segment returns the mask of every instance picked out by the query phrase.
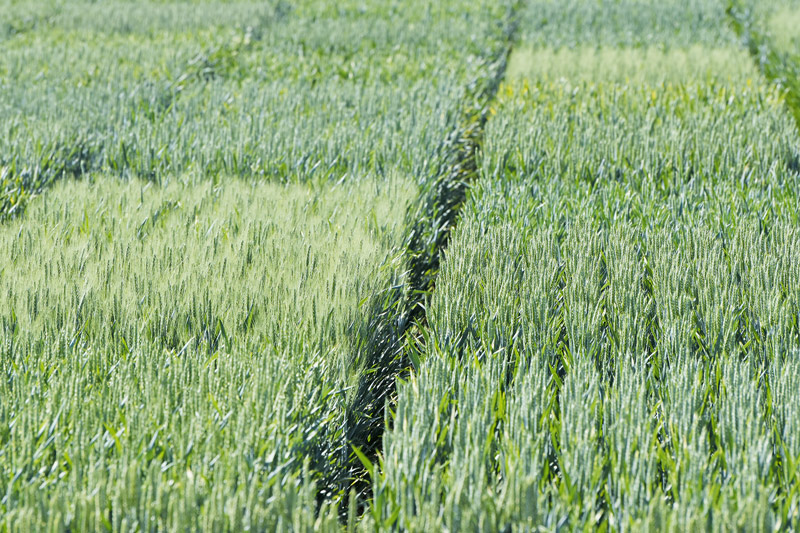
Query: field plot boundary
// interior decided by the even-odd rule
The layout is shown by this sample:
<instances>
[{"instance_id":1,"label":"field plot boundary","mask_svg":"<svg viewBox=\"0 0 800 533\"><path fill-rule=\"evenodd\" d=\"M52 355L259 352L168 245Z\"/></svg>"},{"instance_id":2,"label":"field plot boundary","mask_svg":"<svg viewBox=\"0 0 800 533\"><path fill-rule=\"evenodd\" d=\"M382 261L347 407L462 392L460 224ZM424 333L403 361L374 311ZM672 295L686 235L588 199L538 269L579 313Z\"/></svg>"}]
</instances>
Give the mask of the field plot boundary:
<instances>
[{"instance_id":1,"label":"field plot boundary","mask_svg":"<svg viewBox=\"0 0 800 533\"><path fill-rule=\"evenodd\" d=\"M749 53L758 69L767 80L782 89L785 94L785 104L797 127L800 132L800 58L778 49L770 35L758 27L754 17L752 9L744 7L738 1L730 1L727 8L728 21L736 35L740 38L742 45Z\"/></svg>"},{"instance_id":2,"label":"field plot boundary","mask_svg":"<svg viewBox=\"0 0 800 533\"><path fill-rule=\"evenodd\" d=\"M34 17L53 0L35 0L17 10L35 18L13 39L19 17L0 15L0 89L11 88L0 112L0 247L10 251L0 267L0 289L9 303L0 311L0 419L0 475L11 481L0 506L0 530L392 530L731 529L759 521L765 529L793 528L800 522L800 411L791 406L800 384L800 364L789 360L800 347L800 137L800 40L751 0L700 0L689 5L575 0L510 0L472 4L362 2L192 5L148 2L105 29L104 10L73 6L59 23ZM227 21L209 27L216 9Z\"/></svg>"},{"instance_id":3,"label":"field plot boundary","mask_svg":"<svg viewBox=\"0 0 800 533\"><path fill-rule=\"evenodd\" d=\"M396 399L396 381L405 377L420 364L419 355L424 353L424 338L422 331L426 324L426 304L434 289L441 261L471 183L479 173L477 157L483 142L484 128L489 119L489 109L505 77L518 26L517 15L523 2L517 0L509 9L501 28L502 43L483 58L482 73L469 83L458 123L443 142L446 156L435 177L422 187L417 201L410 207L407 217L407 237L404 245L407 279L405 284L389 288L383 297L374 302L366 328L358 340L364 348L366 369L347 414L348 464L343 468L344 478L334 483L323 483L323 492L335 486L345 490L342 513L352 506L350 499L356 495L360 512L371 497L372 475L381 448L383 432L391 421L390 410ZM320 501L326 496L321 492Z\"/></svg>"}]
</instances>

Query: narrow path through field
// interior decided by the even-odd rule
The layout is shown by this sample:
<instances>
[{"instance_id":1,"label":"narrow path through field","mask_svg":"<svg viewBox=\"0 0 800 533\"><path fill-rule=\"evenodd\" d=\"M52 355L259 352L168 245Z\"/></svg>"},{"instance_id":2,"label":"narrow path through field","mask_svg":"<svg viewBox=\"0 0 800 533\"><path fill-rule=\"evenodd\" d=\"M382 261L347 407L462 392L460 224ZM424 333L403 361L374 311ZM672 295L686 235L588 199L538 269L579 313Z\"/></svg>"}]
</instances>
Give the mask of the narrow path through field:
<instances>
[{"instance_id":1,"label":"narrow path through field","mask_svg":"<svg viewBox=\"0 0 800 533\"><path fill-rule=\"evenodd\" d=\"M434 289L441 261L471 183L478 175L478 154L481 148L491 105L505 76L518 24L517 15L521 2L516 2L503 22L504 43L498 48L489 50L480 73L466 92L460 121L442 143L447 154L437 175L422 191L408 213L406 251L408 279L406 285L391 288L384 298L374 304L370 326L361 336L366 351L368 368L357 387L357 392L347 414L347 440L349 447L347 464L342 470L345 479L323 484L323 492L333 486L355 491L359 498L360 511L371 494L371 477L367 465L377 459L387 421L384 415L396 399L396 380L407 375L419 361L413 355L424 352L422 330L426 324L426 305ZM343 512L348 508L349 491L341 508ZM320 499L332 495L320 492Z\"/></svg>"}]
</instances>

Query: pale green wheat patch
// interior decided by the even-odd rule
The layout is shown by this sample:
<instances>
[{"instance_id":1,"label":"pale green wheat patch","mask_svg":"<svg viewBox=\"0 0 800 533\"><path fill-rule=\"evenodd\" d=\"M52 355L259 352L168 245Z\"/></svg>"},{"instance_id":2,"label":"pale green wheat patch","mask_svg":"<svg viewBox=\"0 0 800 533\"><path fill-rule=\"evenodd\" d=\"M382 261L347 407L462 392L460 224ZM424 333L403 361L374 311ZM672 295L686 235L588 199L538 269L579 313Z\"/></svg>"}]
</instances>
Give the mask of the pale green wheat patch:
<instances>
[{"instance_id":1,"label":"pale green wheat patch","mask_svg":"<svg viewBox=\"0 0 800 533\"><path fill-rule=\"evenodd\" d=\"M749 59L746 51L733 48L710 47L695 44L684 47L665 49L661 47L624 48L584 45L571 48L537 48L524 46L516 48L511 56L507 79L513 81L526 79L535 82L551 82L563 79L577 85L584 82L597 84L608 83L657 86L663 83L688 83L698 80L713 80L737 82L758 77L758 73Z\"/></svg>"},{"instance_id":2,"label":"pale green wheat patch","mask_svg":"<svg viewBox=\"0 0 800 533\"><path fill-rule=\"evenodd\" d=\"M0 435L0 473L10 481L4 496L2 528L98 528L108 521L114 529L264 529L312 526L315 520L316 480L333 473L344 445L342 428L347 389L359 375L353 364L353 331L370 308L361 304L402 277L395 256L406 206L417 188L401 178L332 184L255 185L233 180L223 185L174 183L163 189L142 181L98 180L63 183L33 205L28 216L1 228L2 249L10 251L0 266L4 307L0 315L0 359L5 377L0 385L0 414L9 425ZM323 507L320 524L333 516Z\"/></svg>"}]
</instances>

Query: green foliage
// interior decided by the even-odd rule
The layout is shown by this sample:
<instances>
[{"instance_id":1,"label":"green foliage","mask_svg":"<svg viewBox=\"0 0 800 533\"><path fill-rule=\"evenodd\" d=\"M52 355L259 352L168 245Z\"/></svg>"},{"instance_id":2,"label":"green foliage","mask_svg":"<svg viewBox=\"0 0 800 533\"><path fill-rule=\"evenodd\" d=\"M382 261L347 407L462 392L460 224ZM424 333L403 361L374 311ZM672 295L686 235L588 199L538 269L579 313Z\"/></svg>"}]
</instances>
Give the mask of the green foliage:
<instances>
[{"instance_id":1,"label":"green foliage","mask_svg":"<svg viewBox=\"0 0 800 533\"><path fill-rule=\"evenodd\" d=\"M579 530L771 530L796 527L797 481L789 434L793 360L800 345L798 266L798 135L784 107L784 92L765 81L747 60L726 23L724 5L718 2L628 3L530 3L520 21L523 43L510 59L512 75L492 105L480 157L480 176L468 195L430 300L419 371L403 383L384 443L370 524L413 529L529 530L537 528ZM643 26L653 33L632 33Z\"/></svg>"},{"instance_id":2,"label":"green foliage","mask_svg":"<svg viewBox=\"0 0 800 533\"><path fill-rule=\"evenodd\" d=\"M0 417L0 530L294 531L775 530L800 528L800 365L800 145L797 128L796 0L727 3L717 0L435 2L430 0L103 3L0 0Z\"/></svg>"},{"instance_id":3,"label":"green foliage","mask_svg":"<svg viewBox=\"0 0 800 533\"><path fill-rule=\"evenodd\" d=\"M475 126L486 119L486 103L501 79L507 47L510 3L278 2L99 4L5 1L0 17L0 217L5 221L0 236L10 253L1 263L3 368L9 378L0 392L3 417L12 422L0 441L0 473L11 482L1 503L4 529L263 530L336 529L343 518L351 530L364 503L363 484L381 441L384 408L404 367L402 335L426 287L416 279L436 269L439 248L456 211L447 191L468 174L460 166L470 158L474 175ZM82 182L57 185L63 178L83 178Z\"/></svg>"},{"instance_id":4,"label":"green foliage","mask_svg":"<svg viewBox=\"0 0 800 533\"><path fill-rule=\"evenodd\" d=\"M390 173L398 167L424 182L436 174L447 155L445 140L458 121L467 84L483 72L483 58L490 57L498 31L494 22L506 13L503 3L443 5L423 0L412 5L387 2L351 3L303 2L293 7L285 3L194 4L157 2L116 9L111 17L108 6L59 4L43 1L12 7L6 18L45 21L0 41L0 167L2 174L0 216L19 215L26 200L59 179L99 171L163 182L189 171L207 176L292 182Z\"/></svg>"},{"instance_id":5,"label":"green foliage","mask_svg":"<svg viewBox=\"0 0 800 533\"><path fill-rule=\"evenodd\" d=\"M353 339L359 323L368 319L358 301L397 282L401 274L395 255L406 204L417 191L407 179L337 185L250 185L236 181L216 187L208 181L158 188L144 182L126 183L98 175L96 183L74 182L57 187L30 208L24 219L4 226L0 246L9 252L0 267L4 307L0 313L0 343L4 372L0 387L0 415L7 425L0 439L0 475L6 480L1 527L12 530L50 528L101 529L106 519L113 529L239 529L310 528L316 519L318 489L340 476L345 405L355 376ZM336 508L320 510L320 524L338 524Z\"/></svg>"},{"instance_id":6,"label":"green foliage","mask_svg":"<svg viewBox=\"0 0 800 533\"><path fill-rule=\"evenodd\" d=\"M793 117L798 128L800 128L800 83L797 78L800 74L800 51L789 42L792 36L791 31L782 24L769 24L766 30L776 30L779 34L774 37L762 29L763 22L755 20L754 12L757 8L735 1L730 1L727 11L728 17L732 27L750 53L758 67L766 78L784 91L787 106ZM776 16L784 15L784 20L790 21L797 18L797 7L788 11L784 5L785 10Z\"/></svg>"}]
</instances>

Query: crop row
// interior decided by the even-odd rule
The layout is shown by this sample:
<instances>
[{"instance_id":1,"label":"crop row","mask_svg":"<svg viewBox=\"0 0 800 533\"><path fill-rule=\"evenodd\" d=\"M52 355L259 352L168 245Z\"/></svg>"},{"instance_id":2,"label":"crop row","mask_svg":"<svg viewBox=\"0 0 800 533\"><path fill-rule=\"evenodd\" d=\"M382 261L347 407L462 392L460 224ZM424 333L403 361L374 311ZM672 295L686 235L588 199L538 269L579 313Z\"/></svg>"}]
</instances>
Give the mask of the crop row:
<instances>
[{"instance_id":1,"label":"crop row","mask_svg":"<svg viewBox=\"0 0 800 533\"><path fill-rule=\"evenodd\" d=\"M501 90L486 131L481 176L465 205L427 310L429 329L412 352L421 369L401 387L380 461L373 464L374 504L369 523L415 530L566 528L764 530L797 526L800 497L797 392L800 346L800 234L797 230L800 177L797 130L784 105L786 95L763 79L725 25L724 6L711 2L671 3L668 18L655 6L629 18L603 4L594 33L575 21L592 18L593 5L583 4L564 17L544 18L532 3L522 21L541 20L521 30L522 35L561 35L573 48L552 47L531 36L510 61L513 78ZM701 15L705 9L720 15L718 37L711 38L703 27L692 33L651 33L644 43L631 43L627 31L656 18L676 23Z\"/></svg>"},{"instance_id":2,"label":"crop row","mask_svg":"<svg viewBox=\"0 0 800 533\"><path fill-rule=\"evenodd\" d=\"M2 211L0 277L0 362L0 420L0 477L9 480L0 499L0 530L280 530L339 529L341 515L354 522L359 500L345 497L361 472L353 447L376 446L384 402L393 389L408 282L409 246L423 266L441 234L438 190L446 188L468 130L464 116L479 113L506 47L508 3L399 5L375 2L283 4L115 4L120 16L109 22L106 6L40 3L13 4L1 14L0 86Z\"/></svg>"},{"instance_id":3,"label":"crop row","mask_svg":"<svg viewBox=\"0 0 800 533\"><path fill-rule=\"evenodd\" d=\"M0 409L0 477L9 481L0 497L0 530L294 530L354 528L362 510L361 529L449 530L651 528L670 530L797 527L800 486L797 392L800 387L800 233L797 229L800 158L797 130L785 106L793 101L774 70L747 57L761 37L749 20L771 20L772 1L744 14L716 0L581 2L532 1L515 17L516 2L308 2L294 3L9 3L0 15L0 250ZM520 40L502 85L508 42L517 27Z\"/></svg>"},{"instance_id":4,"label":"crop row","mask_svg":"<svg viewBox=\"0 0 800 533\"><path fill-rule=\"evenodd\" d=\"M398 167L422 181L436 174L446 151L443 141L455 126L468 83L480 76L493 39L500 39L505 7L502 3L445 6L423 1L411 6L388 8L384 2L339 4L335 10L313 1L294 7L264 5L257 17L254 4L231 4L217 25L212 18L221 6L159 3L149 5L151 15L145 18L140 9L124 10L120 21L106 26L104 9L86 8L84 20L66 15L73 7L56 8L47 3L18 7L12 11L56 12L47 24L5 38L0 63L0 90L5 94L0 108L0 171L2 175L2 215L13 214L22 209L26 198L63 176L80 176L96 170L160 182L178 174L269 179L273 181L299 181L387 173ZM157 21L180 19L186 11L187 27L184 31L162 29Z\"/></svg>"}]
</instances>

